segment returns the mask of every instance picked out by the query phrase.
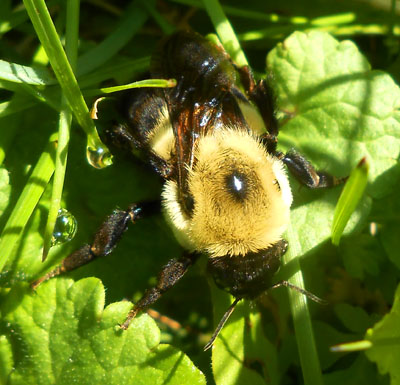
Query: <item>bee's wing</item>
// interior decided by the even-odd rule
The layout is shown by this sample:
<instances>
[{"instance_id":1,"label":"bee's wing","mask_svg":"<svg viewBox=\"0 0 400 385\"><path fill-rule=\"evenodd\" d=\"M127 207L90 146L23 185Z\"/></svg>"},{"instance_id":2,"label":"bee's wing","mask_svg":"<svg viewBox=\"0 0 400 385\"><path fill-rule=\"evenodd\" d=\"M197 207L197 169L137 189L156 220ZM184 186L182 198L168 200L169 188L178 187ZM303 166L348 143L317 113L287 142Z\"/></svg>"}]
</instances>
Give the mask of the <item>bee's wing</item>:
<instances>
[{"instance_id":1,"label":"bee's wing","mask_svg":"<svg viewBox=\"0 0 400 385\"><path fill-rule=\"evenodd\" d=\"M174 175L177 180L180 197L180 201L187 207L189 203L184 202L189 195L187 178L189 170L193 168L196 161L195 156L196 144L199 138L223 127L227 124L232 126L247 127L235 97L234 93L236 78L236 71L229 57L222 47L217 46L198 34L186 31L180 31L169 37L161 43L159 48L152 58L152 77L157 78L174 78L178 81L175 88L163 90L168 105L169 115L175 139L175 146Z\"/></svg>"},{"instance_id":2,"label":"bee's wing","mask_svg":"<svg viewBox=\"0 0 400 385\"><path fill-rule=\"evenodd\" d=\"M179 189L183 196L188 192L187 178L189 170L193 168L196 162L195 153L197 142L200 138L206 135L211 134L216 130L229 128L249 130L235 97L232 92L220 91L213 93L208 93L208 96L200 95L196 89L191 95L187 95L183 98L176 98L171 101L169 111L175 139L176 166L177 178Z\"/></svg>"}]
</instances>

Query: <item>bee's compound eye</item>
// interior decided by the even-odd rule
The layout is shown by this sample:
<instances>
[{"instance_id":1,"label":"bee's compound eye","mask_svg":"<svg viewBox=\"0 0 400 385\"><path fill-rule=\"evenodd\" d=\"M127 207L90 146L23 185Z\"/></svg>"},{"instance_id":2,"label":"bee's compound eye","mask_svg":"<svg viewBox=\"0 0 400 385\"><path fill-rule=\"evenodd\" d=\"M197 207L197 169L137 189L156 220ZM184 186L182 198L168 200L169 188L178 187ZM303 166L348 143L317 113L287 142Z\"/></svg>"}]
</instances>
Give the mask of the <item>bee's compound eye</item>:
<instances>
[{"instance_id":1,"label":"bee's compound eye","mask_svg":"<svg viewBox=\"0 0 400 385\"><path fill-rule=\"evenodd\" d=\"M241 201L245 199L247 195L248 191L248 179L246 175L238 171L234 171L227 175L225 182L228 192L236 199Z\"/></svg>"}]
</instances>

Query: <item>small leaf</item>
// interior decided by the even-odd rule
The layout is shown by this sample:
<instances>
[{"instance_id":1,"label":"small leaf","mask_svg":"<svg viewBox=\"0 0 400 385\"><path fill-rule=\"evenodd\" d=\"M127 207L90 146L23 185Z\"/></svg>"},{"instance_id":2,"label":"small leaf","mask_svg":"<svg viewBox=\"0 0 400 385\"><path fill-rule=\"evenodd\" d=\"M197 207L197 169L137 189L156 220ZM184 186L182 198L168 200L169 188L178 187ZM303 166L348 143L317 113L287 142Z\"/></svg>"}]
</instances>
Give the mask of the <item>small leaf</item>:
<instances>
[{"instance_id":1,"label":"small leaf","mask_svg":"<svg viewBox=\"0 0 400 385\"><path fill-rule=\"evenodd\" d=\"M381 269L380 264L386 260L382 251L382 246L376 238L368 234L358 234L355 236L351 236L342 240L340 248L340 252L345 269L353 278L364 279L366 275L378 276Z\"/></svg>"},{"instance_id":2,"label":"small leaf","mask_svg":"<svg viewBox=\"0 0 400 385\"><path fill-rule=\"evenodd\" d=\"M339 370L332 371L324 375L324 381L325 385L356 385L360 384L367 385L367 384L374 385L387 385L386 378L379 376L374 366L366 359L364 355L358 355L358 356L351 366L347 367L343 369L339 368Z\"/></svg>"},{"instance_id":3,"label":"small leaf","mask_svg":"<svg viewBox=\"0 0 400 385\"><path fill-rule=\"evenodd\" d=\"M396 222L390 223L383 227L382 229L380 238L382 242L384 248L389 258L394 265L400 270L400 240L399 236L400 232L400 222L398 221Z\"/></svg>"},{"instance_id":4,"label":"small leaf","mask_svg":"<svg viewBox=\"0 0 400 385\"><path fill-rule=\"evenodd\" d=\"M117 327L124 319L132 304L128 302L113 303L103 310L105 297L104 289L100 281L94 278L83 279L75 283L70 279L57 278L46 282L34 294L29 287L15 286L1 305L1 311L8 330L8 342L12 347L14 365L8 377L8 384L69 384L73 383L86 384L190 384L205 384L204 377L185 355L174 348L159 344L160 333L154 321L146 314L142 314L134 320L127 331L123 331Z\"/></svg>"},{"instance_id":5,"label":"small leaf","mask_svg":"<svg viewBox=\"0 0 400 385\"><path fill-rule=\"evenodd\" d=\"M357 333L364 333L367 328L372 326L373 322L372 318L369 316L363 308L352 306L348 304L342 303L344 304L337 304L335 307L335 312L337 316L341 321L346 328L352 332Z\"/></svg>"},{"instance_id":6,"label":"small leaf","mask_svg":"<svg viewBox=\"0 0 400 385\"><path fill-rule=\"evenodd\" d=\"M334 353L329 350L330 346L340 343L354 341L357 337L353 334L348 333L344 333L338 330L331 325L327 323L320 321L314 321L313 326L320 360L322 369L326 370L333 365L340 359L340 355Z\"/></svg>"},{"instance_id":7,"label":"small leaf","mask_svg":"<svg viewBox=\"0 0 400 385\"><path fill-rule=\"evenodd\" d=\"M365 339L371 341L373 345L366 353L367 357L378 365L379 373L384 374L389 373L392 384L398 384L400 380L400 366L398 366L400 354L400 330L399 326L400 322L400 284L396 291L393 305L391 311L382 318L382 320L375 324L373 328L367 331Z\"/></svg>"},{"instance_id":8,"label":"small leaf","mask_svg":"<svg viewBox=\"0 0 400 385\"><path fill-rule=\"evenodd\" d=\"M368 175L369 165L364 157L358 164L356 168L351 172L350 176L345 185L335 209L332 227L332 242L334 245L338 245L342 234L347 223L358 204L364 192L368 179Z\"/></svg>"}]
</instances>

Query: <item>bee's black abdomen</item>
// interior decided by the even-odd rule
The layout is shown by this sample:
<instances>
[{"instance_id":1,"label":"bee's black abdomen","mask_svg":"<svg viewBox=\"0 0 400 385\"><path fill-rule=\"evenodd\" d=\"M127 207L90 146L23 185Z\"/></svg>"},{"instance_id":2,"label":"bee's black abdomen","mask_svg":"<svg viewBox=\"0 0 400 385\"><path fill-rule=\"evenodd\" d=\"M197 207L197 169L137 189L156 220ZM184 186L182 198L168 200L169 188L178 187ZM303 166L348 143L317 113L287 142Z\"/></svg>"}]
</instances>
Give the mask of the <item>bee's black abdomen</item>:
<instances>
[{"instance_id":1,"label":"bee's black abdomen","mask_svg":"<svg viewBox=\"0 0 400 385\"><path fill-rule=\"evenodd\" d=\"M229 58L224 50L218 47L199 34L187 31L180 31L172 35L162 42L156 54L152 56L151 71L153 78L176 78L181 87L189 93L191 89L196 90L201 90L201 94L207 97L209 93L214 95L219 92L230 90L235 83L236 79L236 72ZM218 87L218 92L215 91L214 87Z\"/></svg>"},{"instance_id":2,"label":"bee's black abdomen","mask_svg":"<svg viewBox=\"0 0 400 385\"><path fill-rule=\"evenodd\" d=\"M286 252L288 244L286 240L280 240L268 249L253 253L249 253L245 255L216 257L209 259L208 266L208 271L212 274L217 286L227 291L237 298L241 298L254 299L272 286L271 282L274 275L280 268L282 255Z\"/></svg>"}]
</instances>

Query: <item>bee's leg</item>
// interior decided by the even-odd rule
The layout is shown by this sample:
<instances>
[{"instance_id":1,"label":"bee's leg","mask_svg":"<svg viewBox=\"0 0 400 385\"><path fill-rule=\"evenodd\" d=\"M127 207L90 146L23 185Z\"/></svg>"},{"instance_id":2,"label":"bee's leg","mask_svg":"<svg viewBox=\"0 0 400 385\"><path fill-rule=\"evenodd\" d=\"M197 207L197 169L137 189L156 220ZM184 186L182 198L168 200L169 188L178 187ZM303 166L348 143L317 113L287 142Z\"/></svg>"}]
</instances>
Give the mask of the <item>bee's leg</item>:
<instances>
[{"instance_id":1,"label":"bee's leg","mask_svg":"<svg viewBox=\"0 0 400 385\"><path fill-rule=\"evenodd\" d=\"M51 271L31 284L32 289L36 289L42 282L51 278L75 269L97 258L110 254L115 247L128 226L130 222L135 223L140 218L160 211L160 201L155 201L129 205L128 210L115 210L111 215L107 217L94 236L93 243L84 245L64 259L61 264Z\"/></svg>"},{"instance_id":2,"label":"bee's leg","mask_svg":"<svg viewBox=\"0 0 400 385\"><path fill-rule=\"evenodd\" d=\"M150 150L149 141L150 134L161 120L166 120L170 118L165 116L159 111L165 111L167 108L165 100L156 90L141 88L132 90L121 101L122 107L121 116L119 121L113 121L106 129L101 132L101 138L111 149L116 148L135 155L139 158L144 155L147 163L151 164L153 171L156 171L162 178L166 179L171 175L172 171L167 162Z\"/></svg>"},{"instance_id":3,"label":"bee's leg","mask_svg":"<svg viewBox=\"0 0 400 385\"><path fill-rule=\"evenodd\" d=\"M177 283L184 275L192 264L196 261L200 254L193 253L184 254L180 259L171 259L162 269L158 276L157 283L153 288L147 290L142 297L134 306L128 314L127 318L121 326L121 328L126 329L128 328L131 321L137 314L151 305L159 299L162 295L164 293Z\"/></svg>"},{"instance_id":4,"label":"bee's leg","mask_svg":"<svg viewBox=\"0 0 400 385\"><path fill-rule=\"evenodd\" d=\"M332 175L328 173L321 171L317 171L306 158L294 150L292 148L287 154L283 154L277 153L278 158L280 158L287 166L290 171L297 180L302 184L308 187L313 189L318 188L326 188L333 187L342 183L346 181L348 177L339 178Z\"/></svg>"},{"instance_id":5,"label":"bee's leg","mask_svg":"<svg viewBox=\"0 0 400 385\"><path fill-rule=\"evenodd\" d=\"M269 153L275 153L277 144L277 138L279 131L278 122L275 115L275 98L273 90L265 79L261 80L256 83L251 70L249 66L238 68L238 69L242 83L246 91L248 98L257 106L265 125L267 132L263 135L262 139Z\"/></svg>"}]
</instances>

